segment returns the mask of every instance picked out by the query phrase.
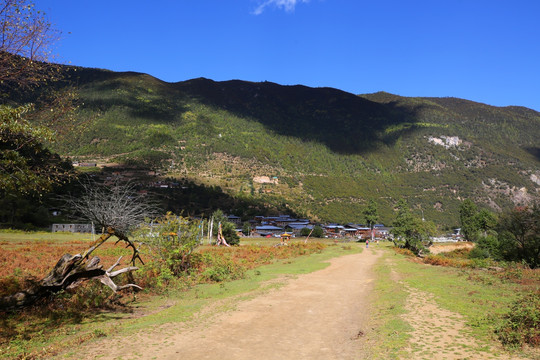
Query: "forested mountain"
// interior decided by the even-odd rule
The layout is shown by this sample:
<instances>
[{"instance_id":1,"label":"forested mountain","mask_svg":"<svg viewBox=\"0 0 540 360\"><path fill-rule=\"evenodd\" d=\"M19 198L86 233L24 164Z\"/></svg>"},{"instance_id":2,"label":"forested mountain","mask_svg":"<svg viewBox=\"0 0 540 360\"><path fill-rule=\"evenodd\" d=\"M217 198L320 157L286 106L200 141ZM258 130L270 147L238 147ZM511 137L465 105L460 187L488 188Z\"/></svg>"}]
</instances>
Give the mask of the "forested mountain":
<instances>
[{"instance_id":1,"label":"forested mountain","mask_svg":"<svg viewBox=\"0 0 540 360\"><path fill-rule=\"evenodd\" d=\"M157 170L165 177L183 179L183 204L193 213L197 207L197 197L189 197L190 187L203 185L214 192L219 187L232 200L233 208L223 210L247 214L251 203L326 221L347 222L362 222L362 210L371 198L378 203L383 222L392 223L394 206L401 197L426 218L448 226L457 225L457 210L461 199L470 198L488 208L495 210L533 201L540 196L540 113L521 107L495 107L456 98L408 98L385 93L357 95L330 88L311 88L303 86L284 86L269 82L254 83L237 80L222 82L201 78L175 83L167 83L145 74L125 73L70 67L65 85L73 86L79 93L80 105L75 115L79 128L55 144L53 149L75 161L124 164ZM209 207L200 203L201 210Z\"/></svg>"}]
</instances>

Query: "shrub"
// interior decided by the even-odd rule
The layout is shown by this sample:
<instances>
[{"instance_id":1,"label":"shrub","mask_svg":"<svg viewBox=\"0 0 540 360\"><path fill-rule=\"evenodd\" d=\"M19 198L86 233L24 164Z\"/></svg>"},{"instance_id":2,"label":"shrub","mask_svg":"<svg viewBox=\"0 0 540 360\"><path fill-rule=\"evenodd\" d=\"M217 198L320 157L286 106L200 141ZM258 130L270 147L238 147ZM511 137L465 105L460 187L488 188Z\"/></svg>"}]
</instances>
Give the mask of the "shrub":
<instances>
[{"instance_id":1,"label":"shrub","mask_svg":"<svg viewBox=\"0 0 540 360\"><path fill-rule=\"evenodd\" d=\"M476 246L478 247L473 248L469 253L469 258L474 259L485 259L490 257L490 253L488 249L483 248Z\"/></svg>"},{"instance_id":2,"label":"shrub","mask_svg":"<svg viewBox=\"0 0 540 360\"><path fill-rule=\"evenodd\" d=\"M415 256L415 254L409 249L408 249L401 247L394 247L394 251L397 253L407 256Z\"/></svg>"},{"instance_id":3,"label":"shrub","mask_svg":"<svg viewBox=\"0 0 540 360\"><path fill-rule=\"evenodd\" d=\"M201 274L201 278L203 281L218 282L243 278L245 275L246 268L237 263L223 254L217 254L205 253L201 258L202 266L204 269Z\"/></svg>"},{"instance_id":4,"label":"shrub","mask_svg":"<svg viewBox=\"0 0 540 360\"><path fill-rule=\"evenodd\" d=\"M200 236L200 228L203 224L168 212L165 216L141 230L137 235L139 241L143 243L148 251L148 255L152 256L156 260L165 264L174 275L178 275L187 270L192 266L191 261L194 251L199 246ZM160 274L165 272L161 269Z\"/></svg>"},{"instance_id":5,"label":"shrub","mask_svg":"<svg viewBox=\"0 0 540 360\"><path fill-rule=\"evenodd\" d=\"M488 235L488 236L480 238L476 244L476 247L471 251L470 258L486 258L490 257L496 259L500 259L500 253L499 248L500 244L496 236L492 235Z\"/></svg>"},{"instance_id":6,"label":"shrub","mask_svg":"<svg viewBox=\"0 0 540 360\"><path fill-rule=\"evenodd\" d=\"M454 267L458 268L462 268L466 267L470 265L470 261L463 259L448 257L441 255L427 255L423 260L424 263L433 265L442 266Z\"/></svg>"},{"instance_id":7,"label":"shrub","mask_svg":"<svg viewBox=\"0 0 540 360\"><path fill-rule=\"evenodd\" d=\"M503 316L502 324L496 330L497 335L504 345L512 347L518 347L527 344L534 346L540 345L540 292L536 291L528 294L518 299L511 307L509 312Z\"/></svg>"},{"instance_id":8,"label":"shrub","mask_svg":"<svg viewBox=\"0 0 540 360\"><path fill-rule=\"evenodd\" d=\"M138 271L134 273L136 279L136 283L146 291L158 294L164 294L171 290L185 289L194 283L194 280L186 274L176 275L173 272L166 263L155 261L151 261L140 267Z\"/></svg>"},{"instance_id":9,"label":"shrub","mask_svg":"<svg viewBox=\"0 0 540 360\"><path fill-rule=\"evenodd\" d=\"M73 311L83 311L91 309L109 307L113 306L112 302L114 298L114 294L111 289L100 284L99 281L91 280L85 284L76 288L73 295L69 298L67 309Z\"/></svg>"}]
</instances>

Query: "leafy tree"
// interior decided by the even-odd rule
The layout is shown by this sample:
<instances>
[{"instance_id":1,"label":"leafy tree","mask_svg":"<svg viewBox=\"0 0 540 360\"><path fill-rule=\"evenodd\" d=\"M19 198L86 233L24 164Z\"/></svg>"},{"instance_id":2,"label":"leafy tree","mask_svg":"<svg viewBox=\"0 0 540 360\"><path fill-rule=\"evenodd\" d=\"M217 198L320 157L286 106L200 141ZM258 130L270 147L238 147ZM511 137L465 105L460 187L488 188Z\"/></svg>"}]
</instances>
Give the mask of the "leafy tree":
<instances>
[{"instance_id":1,"label":"leafy tree","mask_svg":"<svg viewBox=\"0 0 540 360\"><path fill-rule=\"evenodd\" d=\"M53 132L43 127L34 127L29 121L24 118L25 114L31 110L32 106L28 105L14 108L8 106L0 105L0 150L0 192L26 194L36 192L45 192L50 191L53 185L67 179L70 175L71 166L68 162L64 161L57 155L53 154L44 147L43 142L52 140Z\"/></svg>"},{"instance_id":2,"label":"leafy tree","mask_svg":"<svg viewBox=\"0 0 540 360\"><path fill-rule=\"evenodd\" d=\"M60 183L65 180L68 169L59 157L48 151L43 144L54 140L62 127L69 131L62 122L69 118L65 115L73 109L74 94L69 90L64 93L46 93L53 86L45 86L61 78L60 67L46 62L49 55L49 47L58 34L42 13L26 0L4 0L0 7L0 90L3 95L0 99L0 141L0 193L40 193L50 190L52 185ZM41 92L40 109L29 103L22 106L7 105L7 97L24 99L28 98L28 92L35 89L43 85Z\"/></svg>"},{"instance_id":3,"label":"leafy tree","mask_svg":"<svg viewBox=\"0 0 540 360\"><path fill-rule=\"evenodd\" d=\"M218 224L221 223L222 227L222 233L226 240L229 245L238 245L240 242L240 238L236 231L236 227L234 223L229 222L222 210L218 209L212 215L214 222L215 226L213 228L213 235L217 237L218 231Z\"/></svg>"},{"instance_id":4,"label":"leafy tree","mask_svg":"<svg viewBox=\"0 0 540 360\"><path fill-rule=\"evenodd\" d=\"M300 234L302 236L309 236L312 230L313 229L310 229L306 227L305 227L301 229Z\"/></svg>"},{"instance_id":5,"label":"leafy tree","mask_svg":"<svg viewBox=\"0 0 540 360\"><path fill-rule=\"evenodd\" d=\"M500 251L502 257L507 260L516 261L524 261L531 267L535 268L540 266L540 207L538 203L531 207L518 207L501 215L497 229Z\"/></svg>"},{"instance_id":6,"label":"leafy tree","mask_svg":"<svg viewBox=\"0 0 540 360\"><path fill-rule=\"evenodd\" d=\"M488 232L496 227L498 222L496 216L491 212L485 209L482 209L477 213L475 217L475 221L477 225L479 230L483 232L484 237L488 235Z\"/></svg>"},{"instance_id":7,"label":"leafy tree","mask_svg":"<svg viewBox=\"0 0 540 360\"><path fill-rule=\"evenodd\" d=\"M363 214L366 221L371 230L371 238L373 239L374 234L373 233L373 228L379 218L377 205L375 201L371 199L368 203L367 207L364 209Z\"/></svg>"},{"instance_id":8,"label":"leafy tree","mask_svg":"<svg viewBox=\"0 0 540 360\"><path fill-rule=\"evenodd\" d=\"M478 211L476 204L470 199L465 199L461 204L459 210L459 215L461 226L461 230L465 238L466 239L472 241L476 240L479 227L476 216Z\"/></svg>"},{"instance_id":9,"label":"leafy tree","mask_svg":"<svg viewBox=\"0 0 540 360\"><path fill-rule=\"evenodd\" d=\"M427 246L431 245L431 240L428 238L435 233L435 227L433 223L429 221L424 221L411 213L408 205L405 200L401 199L396 207L398 208L396 218L393 224L392 235L393 233L394 238L404 242L404 247L411 250L416 254L420 254L424 252L429 252Z\"/></svg>"},{"instance_id":10,"label":"leafy tree","mask_svg":"<svg viewBox=\"0 0 540 360\"><path fill-rule=\"evenodd\" d=\"M478 241L480 237L484 237L488 235L488 231L494 229L497 224L497 219L493 213L485 209L478 210L477 205L469 199L465 199L460 206L459 212L462 231L466 239L472 241Z\"/></svg>"},{"instance_id":11,"label":"leafy tree","mask_svg":"<svg viewBox=\"0 0 540 360\"><path fill-rule=\"evenodd\" d=\"M312 236L315 237L320 238L324 237L324 231L322 227L318 225L316 225L313 229Z\"/></svg>"}]
</instances>

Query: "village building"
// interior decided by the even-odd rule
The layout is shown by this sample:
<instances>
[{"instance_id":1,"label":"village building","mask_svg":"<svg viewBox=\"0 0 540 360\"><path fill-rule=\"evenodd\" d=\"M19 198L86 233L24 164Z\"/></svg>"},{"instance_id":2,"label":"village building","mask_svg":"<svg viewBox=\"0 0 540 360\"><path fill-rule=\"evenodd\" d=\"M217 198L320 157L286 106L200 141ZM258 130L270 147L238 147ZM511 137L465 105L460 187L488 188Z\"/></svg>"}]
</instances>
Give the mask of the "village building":
<instances>
[{"instance_id":1,"label":"village building","mask_svg":"<svg viewBox=\"0 0 540 360\"><path fill-rule=\"evenodd\" d=\"M283 233L284 229L281 227L270 225L262 225L256 227L255 232L259 234L261 236L270 236Z\"/></svg>"},{"instance_id":2,"label":"village building","mask_svg":"<svg viewBox=\"0 0 540 360\"><path fill-rule=\"evenodd\" d=\"M62 232L83 233L91 233L93 230L92 224L53 224L52 227L52 232Z\"/></svg>"},{"instance_id":3,"label":"village building","mask_svg":"<svg viewBox=\"0 0 540 360\"><path fill-rule=\"evenodd\" d=\"M387 227L382 224L376 224L374 227L373 232L374 230L374 237L377 238L385 239L389 237L390 235L391 228L389 227Z\"/></svg>"},{"instance_id":4,"label":"village building","mask_svg":"<svg viewBox=\"0 0 540 360\"><path fill-rule=\"evenodd\" d=\"M311 231L314 227L314 225L310 224L308 223L310 222L296 222L294 223L289 223L285 228L285 230L292 232L295 236L300 236L301 234L302 229L306 228L310 230Z\"/></svg>"},{"instance_id":5,"label":"village building","mask_svg":"<svg viewBox=\"0 0 540 360\"><path fill-rule=\"evenodd\" d=\"M236 225L240 225L241 223L241 218L237 216L233 215L229 215L227 218L228 221Z\"/></svg>"}]
</instances>

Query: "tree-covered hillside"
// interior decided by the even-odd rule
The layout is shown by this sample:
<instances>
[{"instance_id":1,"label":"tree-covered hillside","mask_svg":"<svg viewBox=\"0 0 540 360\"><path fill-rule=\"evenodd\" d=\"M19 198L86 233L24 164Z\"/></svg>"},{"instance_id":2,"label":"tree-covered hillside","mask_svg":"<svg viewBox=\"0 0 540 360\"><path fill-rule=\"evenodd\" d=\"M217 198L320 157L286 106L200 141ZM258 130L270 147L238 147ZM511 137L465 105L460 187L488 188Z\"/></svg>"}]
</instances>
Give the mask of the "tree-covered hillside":
<instances>
[{"instance_id":1,"label":"tree-covered hillside","mask_svg":"<svg viewBox=\"0 0 540 360\"><path fill-rule=\"evenodd\" d=\"M166 83L145 74L113 72L93 69L69 68L69 81L63 84L76 87L81 97L76 118L81 127L55 145L55 150L77 161L96 161L100 163L122 163L159 170L163 175L209 186L217 186L230 196L248 202L264 203L305 216L336 222L362 222L362 210L371 198L378 203L382 222L392 223L395 203L405 197L418 213L424 212L425 218L449 226L457 225L457 211L461 199L469 198L494 210L538 199L540 187L540 113L520 107L500 108L453 98L409 98L383 93L358 96L331 88L310 88L303 86L283 86L268 82L257 83L238 81L217 82L206 79L195 79L177 83Z\"/></svg>"}]
</instances>

